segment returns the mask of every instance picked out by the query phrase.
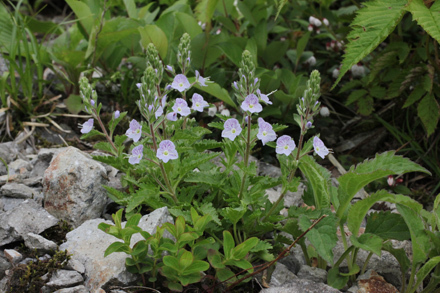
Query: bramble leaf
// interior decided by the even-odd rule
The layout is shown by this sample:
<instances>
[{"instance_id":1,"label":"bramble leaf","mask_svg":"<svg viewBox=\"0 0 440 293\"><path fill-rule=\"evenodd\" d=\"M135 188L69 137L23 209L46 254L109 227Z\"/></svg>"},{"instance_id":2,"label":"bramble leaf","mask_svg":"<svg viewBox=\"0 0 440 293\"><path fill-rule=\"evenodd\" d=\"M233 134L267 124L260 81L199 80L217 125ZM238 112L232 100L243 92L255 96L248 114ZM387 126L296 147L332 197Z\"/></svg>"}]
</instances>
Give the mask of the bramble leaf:
<instances>
[{"instance_id":1,"label":"bramble leaf","mask_svg":"<svg viewBox=\"0 0 440 293\"><path fill-rule=\"evenodd\" d=\"M440 7L440 1L435 1L429 9L425 5L423 0L413 0L408 2L409 3L406 9L408 11L413 15L413 19L417 21L417 22L428 34L439 42L440 42L440 13L439 15Z\"/></svg>"},{"instance_id":2,"label":"bramble leaf","mask_svg":"<svg viewBox=\"0 0 440 293\"><path fill-rule=\"evenodd\" d=\"M349 41L347 45L346 50L338 78L333 86L333 89L345 74L352 66L356 64L375 49L394 29L406 11L405 6L408 0L376 0L363 3L365 7L359 10L351 25L353 29L347 37Z\"/></svg>"}]
</instances>

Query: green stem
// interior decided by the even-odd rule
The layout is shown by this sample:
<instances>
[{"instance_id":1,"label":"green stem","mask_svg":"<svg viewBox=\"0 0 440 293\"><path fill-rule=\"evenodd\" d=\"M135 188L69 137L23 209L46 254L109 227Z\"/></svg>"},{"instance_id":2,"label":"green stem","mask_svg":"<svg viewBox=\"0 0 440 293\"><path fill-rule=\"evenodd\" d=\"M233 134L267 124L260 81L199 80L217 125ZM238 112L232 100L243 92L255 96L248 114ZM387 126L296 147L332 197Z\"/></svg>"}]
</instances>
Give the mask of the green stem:
<instances>
[{"instance_id":1,"label":"green stem","mask_svg":"<svg viewBox=\"0 0 440 293\"><path fill-rule=\"evenodd\" d=\"M342 223L338 226L340 227L341 237L343 242L344 248L347 252L348 246L347 241L344 228ZM346 258L349 271L351 271L352 266L351 261L351 260L348 254L347 253Z\"/></svg>"},{"instance_id":2,"label":"green stem","mask_svg":"<svg viewBox=\"0 0 440 293\"><path fill-rule=\"evenodd\" d=\"M362 268L362 269L360 273L361 275L365 273L368 263L373 254L373 252L370 252L367 257Z\"/></svg>"},{"instance_id":3,"label":"green stem","mask_svg":"<svg viewBox=\"0 0 440 293\"><path fill-rule=\"evenodd\" d=\"M415 291L415 288L413 291L413 285L415 277L416 270L416 266L417 265L413 264L411 269L411 273L408 285L407 286L407 291L410 292L410 293Z\"/></svg>"},{"instance_id":4,"label":"green stem","mask_svg":"<svg viewBox=\"0 0 440 293\"><path fill-rule=\"evenodd\" d=\"M244 162L246 169L248 166L248 162L250 154L251 136L251 114L248 114L247 140L246 141L246 149L244 157ZM239 200L240 199L244 191L244 187L246 179L246 174L244 171L243 175L240 190L238 196Z\"/></svg>"},{"instance_id":5,"label":"green stem","mask_svg":"<svg viewBox=\"0 0 440 293\"><path fill-rule=\"evenodd\" d=\"M305 258L306 260L306 264L309 266L311 266L311 263L310 258L308 253L307 248L304 242L305 241L302 241L299 243L302 250Z\"/></svg>"},{"instance_id":6,"label":"green stem","mask_svg":"<svg viewBox=\"0 0 440 293\"><path fill-rule=\"evenodd\" d=\"M161 170L162 175L165 181L166 187L167 185L168 192L171 196L176 204L178 203L178 200L171 185L164 167L163 164L163 162L159 162L159 166ZM153 127L153 126L151 123L149 124L153 142L153 146L156 153L157 151L157 144L155 135Z\"/></svg>"}]
</instances>

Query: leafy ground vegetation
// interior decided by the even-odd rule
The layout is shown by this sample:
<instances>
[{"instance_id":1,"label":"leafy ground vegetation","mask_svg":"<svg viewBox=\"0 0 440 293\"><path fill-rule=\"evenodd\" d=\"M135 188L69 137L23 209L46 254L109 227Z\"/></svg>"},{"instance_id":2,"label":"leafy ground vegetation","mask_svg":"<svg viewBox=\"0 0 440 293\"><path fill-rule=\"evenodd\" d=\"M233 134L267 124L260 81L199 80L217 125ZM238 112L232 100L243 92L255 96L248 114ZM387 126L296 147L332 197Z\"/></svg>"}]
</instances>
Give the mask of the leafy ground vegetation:
<instances>
[{"instance_id":1,"label":"leafy ground vegetation","mask_svg":"<svg viewBox=\"0 0 440 293\"><path fill-rule=\"evenodd\" d=\"M102 225L101 229L121 240L111 245L105 253L122 252L128 253L126 264L129 271L143 275L144 285L158 282L176 292L202 281L201 270L212 283L203 288L211 291L222 286L232 288L246 281L259 270L253 264L265 262L264 269L285 254L283 244L292 245L280 232L290 233L309 259L315 257L318 266L328 270L328 284L340 289L365 270L356 265L357 250L362 249L378 255L383 250L391 252L401 264L404 283L401 292L413 292L426 277L426 293L436 288L440 270L439 261L440 191L439 132L439 80L440 2L427 0L313 1L202 0L198 1L67 0L61 1L12 1L0 5L0 50L6 69L0 77L2 139L29 139L41 127L63 130L62 123L83 134L82 139L92 141L95 147L114 156L95 158L112 165L126 174L123 179L124 193L107 187L110 197L125 208L126 227L122 228L123 209L114 214L114 226ZM365 233L348 241L342 233L346 254L334 260L331 248L337 243L337 230L346 227L356 236L367 211L380 200L395 203L400 214L381 212L368 218ZM151 236L137 227L141 213L167 205L175 219L175 224L165 225ZM285 193L296 190L301 180L307 185L304 202L315 209L290 207L287 218L279 215ZM281 178L259 176L249 158L251 154L263 161L281 166ZM412 240L413 257L411 263L405 254L389 245L391 239ZM338 178L339 188L331 185L332 158L336 158L348 172ZM280 200L271 204L264 195L265 188L283 185ZM351 206L351 200L362 187L371 195ZM140 232L145 239L130 248L130 238ZM210 162L222 153L222 170ZM350 272L341 273L338 268L345 258ZM172 234L175 240L162 237L165 230ZM377 223L388 222L387 229ZM307 248L305 238L312 244Z\"/></svg>"}]
</instances>

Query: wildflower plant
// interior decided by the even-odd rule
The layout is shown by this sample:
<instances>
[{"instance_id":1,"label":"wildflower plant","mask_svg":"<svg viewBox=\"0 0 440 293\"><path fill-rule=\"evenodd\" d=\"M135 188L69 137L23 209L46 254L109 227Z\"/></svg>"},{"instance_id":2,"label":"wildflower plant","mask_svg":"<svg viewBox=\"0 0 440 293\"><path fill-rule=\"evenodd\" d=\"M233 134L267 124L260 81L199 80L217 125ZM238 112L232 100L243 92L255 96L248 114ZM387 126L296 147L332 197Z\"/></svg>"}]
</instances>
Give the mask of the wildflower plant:
<instances>
[{"instance_id":1,"label":"wildflower plant","mask_svg":"<svg viewBox=\"0 0 440 293\"><path fill-rule=\"evenodd\" d=\"M210 81L191 68L190 36L184 34L179 44L177 56L179 73L171 65L163 66L153 45L149 45L147 51L147 67L138 87L140 97L137 104L144 121L132 120L125 135L112 138L113 130L126 113L115 113L107 133L99 117L100 106L96 94L85 79L80 82L86 111L97 120L103 132L92 129L82 137L99 134L108 140L94 146L115 155L94 157L119 169L125 173L121 183L129 189L126 193L106 186L111 199L124 206L128 220L124 229L121 225L122 210L115 215L115 225L100 225L101 229L125 242L114 242L106 251L106 255L115 252L124 252L130 255L125 264L134 272L148 274L151 282L156 282L158 274L166 278L169 290L181 291L186 285L201 281L201 272L205 271L214 279L231 285L250 278L239 278L236 272L244 270L250 277L254 273L252 262L259 260L273 262L284 256L282 243L291 244L280 232L290 233L297 240L310 264L310 259L303 234L308 232L307 237L318 257L320 268L335 265L332 249L337 243L337 227L342 228L350 216L349 205L356 192L371 181L391 175L412 171L427 171L418 165L391 152L383 154L352 169L339 179L340 188L332 187L330 173L316 162L328 156L331 151L318 136L308 137L307 133L320 109L320 76L318 71L312 72L303 95L298 104L294 119L300 129L299 138L276 134L288 126L269 123L258 115L270 103L270 94L261 93L252 57L248 51L243 52L241 65L238 71L239 79L231 85L241 112L234 118L212 122L207 126L221 130L222 141L203 139L211 131L198 125L192 115L212 108L199 93L194 93L188 103L188 93L196 83L203 86ZM176 219L174 224L165 224L152 236L136 227L141 215L137 213L144 204L153 210L166 206ZM281 167L282 176L276 178L258 175L256 164L249 159L259 140L264 147L272 147ZM307 204L316 208L312 211L296 207L289 208L287 220L280 212L284 207L284 198L288 191L296 191L300 182L299 171L304 175L307 189L303 199ZM344 257L357 249L369 249L364 245L369 239L351 237L354 248L349 247L344 237L347 252ZM281 196L274 202L269 201L266 190L281 185ZM334 266L331 283L338 287L346 280ZM145 239L130 247L130 238L133 233L141 233ZM129 154L123 154L125 138L132 138ZM357 213L349 226L357 236ZM351 274L355 274L355 253L349 260ZM167 229L176 240L166 239L163 233ZM171 80L163 80L165 68L171 76ZM82 129L90 130L90 122L86 122ZM396 197L404 205L411 201ZM220 166L212 161L219 156ZM274 232L274 239L267 236L269 232ZM313 220L319 220L316 224L310 229ZM332 204L337 213L331 213ZM149 248L153 251L152 255L147 253Z\"/></svg>"}]
</instances>

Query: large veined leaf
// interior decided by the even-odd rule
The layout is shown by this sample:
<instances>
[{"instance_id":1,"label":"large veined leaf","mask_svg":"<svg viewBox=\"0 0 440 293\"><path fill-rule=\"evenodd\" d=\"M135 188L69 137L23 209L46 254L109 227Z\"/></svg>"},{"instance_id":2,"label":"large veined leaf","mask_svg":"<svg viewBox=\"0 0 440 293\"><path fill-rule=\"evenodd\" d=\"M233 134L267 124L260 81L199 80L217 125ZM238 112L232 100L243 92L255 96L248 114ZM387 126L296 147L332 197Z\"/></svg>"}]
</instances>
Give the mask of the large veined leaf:
<instances>
[{"instance_id":1,"label":"large veined leaf","mask_svg":"<svg viewBox=\"0 0 440 293\"><path fill-rule=\"evenodd\" d=\"M168 49L168 40L163 30L159 27L155 25L147 25L144 27L139 27L138 29L141 36L141 44L143 48L147 48L148 44L153 43L157 49L162 59L166 57Z\"/></svg>"},{"instance_id":2,"label":"large veined leaf","mask_svg":"<svg viewBox=\"0 0 440 293\"><path fill-rule=\"evenodd\" d=\"M311 156L304 156L300 161L299 167L311 185L313 190L312 191L314 198L315 206L319 209L329 207L330 203L330 172L318 164L316 162Z\"/></svg>"},{"instance_id":3,"label":"large veined leaf","mask_svg":"<svg viewBox=\"0 0 440 293\"><path fill-rule=\"evenodd\" d=\"M430 9L426 7L423 0L411 0L406 9L413 15L413 19L417 21L417 22L429 35L435 39L440 43L440 2L435 0Z\"/></svg>"},{"instance_id":4,"label":"large veined leaf","mask_svg":"<svg viewBox=\"0 0 440 293\"><path fill-rule=\"evenodd\" d=\"M391 151L376 155L375 159L366 160L362 163L357 165L356 168L352 167L347 173L339 177L338 180L340 184L338 189L340 205L337 212L338 217L342 218L352 199L359 190L372 181L391 175L398 175L409 172L423 172L428 174L432 174L429 171L417 164L404 157L395 155L395 151Z\"/></svg>"},{"instance_id":5,"label":"large veined leaf","mask_svg":"<svg viewBox=\"0 0 440 293\"><path fill-rule=\"evenodd\" d=\"M347 37L349 41L347 45L339 76L334 85L333 88L337 85L346 72L355 64L356 64L375 49L394 29L401 19L405 12L405 5L407 4L407 0L373 0L365 3L365 7L359 10L356 17L351 25L353 29Z\"/></svg>"}]
</instances>

